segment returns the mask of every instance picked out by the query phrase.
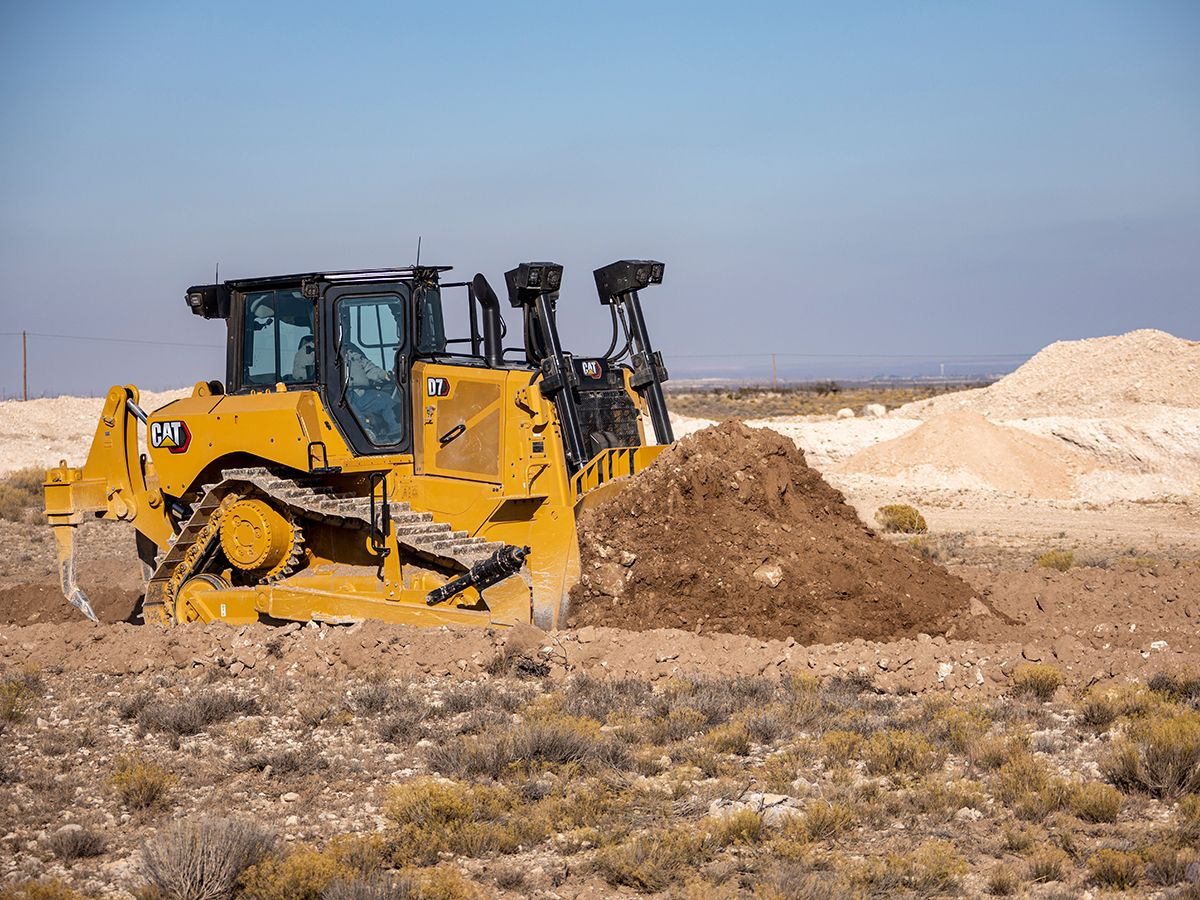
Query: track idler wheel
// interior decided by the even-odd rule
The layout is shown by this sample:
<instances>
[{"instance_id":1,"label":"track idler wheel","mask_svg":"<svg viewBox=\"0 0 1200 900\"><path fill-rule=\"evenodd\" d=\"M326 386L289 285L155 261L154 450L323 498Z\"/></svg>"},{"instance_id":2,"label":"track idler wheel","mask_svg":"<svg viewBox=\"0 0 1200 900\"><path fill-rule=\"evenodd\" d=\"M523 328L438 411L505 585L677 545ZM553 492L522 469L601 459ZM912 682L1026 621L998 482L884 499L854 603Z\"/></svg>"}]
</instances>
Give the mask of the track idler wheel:
<instances>
[{"instance_id":1,"label":"track idler wheel","mask_svg":"<svg viewBox=\"0 0 1200 900\"><path fill-rule=\"evenodd\" d=\"M288 565L297 546L296 529L292 521L265 501L254 498L238 499L224 512L220 527L220 543L226 557L232 565L243 571L261 573L268 578Z\"/></svg>"}]
</instances>

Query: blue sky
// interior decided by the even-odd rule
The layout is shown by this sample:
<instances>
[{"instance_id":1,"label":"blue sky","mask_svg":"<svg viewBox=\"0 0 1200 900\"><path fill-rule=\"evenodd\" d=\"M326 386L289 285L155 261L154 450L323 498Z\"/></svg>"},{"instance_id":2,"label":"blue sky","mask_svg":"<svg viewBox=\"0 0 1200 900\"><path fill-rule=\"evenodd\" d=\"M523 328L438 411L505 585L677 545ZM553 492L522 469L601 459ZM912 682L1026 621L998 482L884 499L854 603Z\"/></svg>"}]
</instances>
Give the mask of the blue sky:
<instances>
[{"instance_id":1,"label":"blue sky","mask_svg":"<svg viewBox=\"0 0 1200 900\"><path fill-rule=\"evenodd\" d=\"M1200 340L1200 4L1192 2L908 2L683 4L7 3L0 12L0 261L6 276L3 331L81 334L220 345L221 329L186 313L183 288L209 279L217 260L225 277L410 262L420 234L424 259L493 278L522 259L552 258L568 266L561 312L567 341L583 351L604 349L608 320L594 299L590 269L618 257L650 256L667 261L667 284L645 298L653 333L678 371L691 355L764 352L948 355L1020 353L1060 340L1154 326ZM159 386L222 375L219 350L32 340L31 392L100 391L116 380ZM0 336L0 392L20 389L18 341Z\"/></svg>"}]
</instances>

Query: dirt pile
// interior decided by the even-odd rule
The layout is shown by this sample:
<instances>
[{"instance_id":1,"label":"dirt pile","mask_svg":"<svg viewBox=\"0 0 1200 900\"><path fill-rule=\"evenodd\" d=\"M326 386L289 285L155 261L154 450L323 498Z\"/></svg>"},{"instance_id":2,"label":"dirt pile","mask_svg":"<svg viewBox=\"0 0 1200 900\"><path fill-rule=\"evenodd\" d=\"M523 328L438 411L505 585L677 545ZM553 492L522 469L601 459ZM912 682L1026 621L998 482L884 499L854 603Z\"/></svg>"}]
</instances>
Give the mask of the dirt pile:
<instances>
[{"instance_id":1,"label":"dirt pile","mask_svg":"<svg viewBox=\"0 0 1200 900\"><path fill-rule=\"evenodd\" d=\"M629 629L680 628L701 632L734 632L764 638L792 638L806 644L860 638L875 640L951 631L973 597L971 587L939 567L873 535L839 493L807 465L802 451L780 434L729 421L684 438L627 487L583 513L580 519L582 579L572 593L568 625L610 625Z\"/></svg>"},{"instance_id":2,"label":"dirt pile","mask_svg":"<svg viewBox=\"0 0 1200 900\"><path fill-rule=\"evenodd\" d=\"M1088 458L1058 441L990 422L977 412L961 410L936 416L903 436L868 447L833 469L836 474L901 479L907 487L926 489L986 489L1043 499L1065 499L1073 496L1076 477L1095 467Z\"/></svg>"},{"instance_id":3,"label":"dirt pile","mask_svg":"<svg viewBox=\"0 0 1200 900\"><path fill-rule=\"evenodd\" d=\"M1200 342L1185 340L1158 330L1143 329L1116 336L1057 342L1047 346L1021 367L987 388L960 392L907 404L895 411L897 416L926 418L960 409L969 409L993 419L1021 418L1067 414L1078 416L1108 416L1123 413L1139 406L1158 405L1193 409L1200 408Z\"/></svg>"}]
</instances>

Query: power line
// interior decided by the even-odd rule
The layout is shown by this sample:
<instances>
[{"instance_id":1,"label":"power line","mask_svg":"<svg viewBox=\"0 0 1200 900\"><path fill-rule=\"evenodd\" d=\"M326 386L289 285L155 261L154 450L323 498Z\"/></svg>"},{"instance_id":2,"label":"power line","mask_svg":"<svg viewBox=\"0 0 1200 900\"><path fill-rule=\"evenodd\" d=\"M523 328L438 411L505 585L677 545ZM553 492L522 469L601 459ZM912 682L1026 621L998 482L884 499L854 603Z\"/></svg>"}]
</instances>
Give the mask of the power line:
<instances>
[{"instance_id":1,"label":"power line","mask_svg":"<svg viewBox=\"0 0 1200 900\"><path fill-rule=\"evenodd\" d=\"M90 336L44 333L30 331L23 333L29 336L54 339L83 341L88 342L122 343L159 346L164 347L184 347L210 349L223 349L223 345L215 345L181 342L99 336ZM0 336L21 336L23 332L0 332Z\"/></svg>"}]
</instances>

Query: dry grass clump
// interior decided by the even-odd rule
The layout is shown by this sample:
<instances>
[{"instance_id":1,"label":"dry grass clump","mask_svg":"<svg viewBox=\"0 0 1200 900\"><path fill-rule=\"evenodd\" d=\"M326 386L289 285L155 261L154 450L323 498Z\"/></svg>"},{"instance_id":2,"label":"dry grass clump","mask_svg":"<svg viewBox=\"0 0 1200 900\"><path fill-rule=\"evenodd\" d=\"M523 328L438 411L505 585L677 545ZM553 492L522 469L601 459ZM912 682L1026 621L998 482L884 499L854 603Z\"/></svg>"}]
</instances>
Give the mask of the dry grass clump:
<instances>
[{"instance_id":1,"label":"dry grass clump","mask_svg":"<svg viewBox=\"0 0 1200 900\"><path fill-rule=\"evenodd\" d=\"M1072 785L1062 778L1051 776L1045 764L1027 752L1020 752L1015 754L996 771L990 783L992 793L996 799L1009 806L1019 818L1031 821L1040 821L1053 812L1066 808L1074 795Z\"/></svg>"},{"instance_id":2,"label":"dry grass clump","mask_svg":"<svg viewBox=\"0 0 1200 900\"><path fill-rule=\"evenodd\" d=\"M597 767L628 768L633 762L628 746L616 738L602 733L598 722L593 719L571 716L551 711L531 711L530 718L514 725L492 729L475 736L462 736L432 748L428 754L428 763L435 772L456 777L485 777L497 780L504 776L538 768L575 764L585 764Z\"/></svg>"},{"instance_id":3,"label":"dry grass clump","mask_svg":"<svg viewBox=\"0 0 1200 900\"><path fill-rule=\"evenodd\" d=\"M0 519L28 524L43 522L42 513L43 503L42 499L45 470L33 467L12 472L0 478Z\"/></svg>"},{"instance_id":4,"label":"dry grass clump","mask_svg":"<svg viewBox=\"0 0 1200 900\"><path fill-rule=\"evenodd\" d=\"M362 685L352 692L351 698L354 706L359 712L368 715L376 715L386 711L393 699L393 691L391 685L383 680L371 680Z\"/></svg>"},{"instance_id":5,"label":"dry grass clump","mask_svg":"<svg viewBox=\"0 0 1200 900\"><path fill-rule=\"evenodd\" d=\"M745 756L749 754L751 743L749 732L744 722L737 721L724 724L715 728L706 735L703 742L705 747L717 753L721 753Z\"/></svg>"},{"instance_id":6,"label":"dry grass clump","mask_svg":"<svg viewBox=\"0 0 1200 900\"><path fill-rule=\"evenodd\" d=\"M883 531L891 533L922 534L927 532L927 523L923 516L916 508L907 504L890 504L880 507L876 512L875 517L876 521Z\"/></svg>"},{"instance_id":7,"label":"dry grass clump","mask_svg":"<svg viewBox=\"0 0 1200 900\"><path fill-rule=\"evenodd\" d=\"M755 845L762 841L766 832L766 826L762 814L752 809L747 808L721 816L712 823L711 833L718 846L723 847L731 845Z\"/></svg>"},{"instance_id":8,"label":"dry grass clump","mask_svg":"<svg viewBox=\"0 0 1200 900\"><path fill-rule=\"evenodd\" d=\"M1011 896L1017 893L1020 885L1020 879L1012 869L1003 865L994 868L989 875L986 884L987 892L993 896Z\"/></svg>"},{"instance_id":9,"label":"dry grass clump","mask_svg":"<svg viewBox=\"0 0 1200 900\"><path fill-rule=\"evenodd\" d=\"M376 872L351 878L336 878L325 887L321 895L321 900L420 900L420 883L417 876L410 872L392 873Z\"/></svg>"},{"instance_id":10,"label":"dry grass clump","mask_svg":"<svg viewBox=\"0 0 1200 900\"><path fill-rule=\"evenodd\" d=\"M1031 663L1018 666L1012 676L1012 690L1015 695L1032 697L1043 702L1050 700L1057 689L1063 682L1062 672L1055 666L1042 663Z\"/></svg>"},{"instance_id":11,"label":"dry grass clump","mask_svg":"<svg viewBox=\"0 0 1200 900\"><path fill-rule=\"evenodd\" d=\"M1117 787L1127 791L1141 791L1158 798L1172 798L1200 792L1200 712L1186 711L1171 715L1156 716L1132 723L1127 736L1117 742L1111 754L1101 762L1101 768L1107 778Z\"/></svg>"},{"instance_id":12,"label":"dry grass clump","mask_svg":"<svg viewBox=\"0 0 1200 900\"><path fill-rule=\"evenodd\" d=\"M1178 803L1175 810L1175 818L1177 838L1183 845L1200 848L1200 796L1193 795L1182 798Z\"/></svg>"},{"instance_id":13,"label":"dry grass clump","mask_svg":"<svg viewBox=\"0 0 1200 900\"><path fill-rule=\"evenodd\" d=\"M1156 673L1149 681L1147 686L1150 690L1163 695L1174 702L1190 704L1194 706L1200 701L1200 673L1193 670L1176 670L1178 671Z\"/></svg>"},{"instance_id":14,"label":"dry grass clump","mask_svg":"<svg viewBox=\"0 0 1200 900\"><path fill-rule=\"evenodd\" d=\"M1147 714L1163 705L1152 692L1140 684L1115 685L1097 686L1088 691L1081 701L1079 712L1080 722L1090 728L1100 731L1105 730L1120 717L1139 717Z\"/></svg>"},{"instance_id":15,"label":"dry grass clump","mask_svg":"<svg viewBox=\"0 0 1200 900\"><path fill-rule=\"evenodd\" d=\"M638 709L645 704L651 693L649 684L641 680L629 678L599 678L582 672L570 679L563 694L563 711L570 715L605 722L613 712L625 712Z\"/></svg>"},{"instance_id":16,"label":"dry grass clump","mask_svg":"<svg viewBox=\"0 0 1200 900\"><path fill-rule=\"evenodd\" d=\"M143 810L165 806L177 779L163 767L134 755L126 755L118 758L115 762L111 781L122 803L134 810Z\"/></svg>"},{"instance_id":17,"label":"dry grass clump","mask_svg":"<svg viewBox=\"0 0 1200 900\"><path fill-rule=\"evenodd\" d=\"M40 881L27 881L13 885L0 891L0 900L85 900L85 895L74 890L57 878Z\"/></svg>"},{"instance_id":18,"label":"dry grass clump","mask_svg":"<svg viewBox=\"0 0 1200 900\"><path fill-rule=\"evenodd\" d=\"M216 690L201 690L180 699L165 698L148 702L136 715L137 724L146 731L162 732L174 738L196 734L213 724L241 715L257 715L261 711L257 702L253 697L243 697L232 691Z\"/></svg>"},{"instance_id":19,"label":"dry grass clump","mask_svg":"<svg viewBox=\"0 0 1200 900\"><path fill-rule=\"evenodd\" d=\"M622 843L601 848L596 854L593 864L597 872L611 885L629 887L649 893L661 891L672 885L681 883L685 876L710 857L714 849L713 842L707 835L687 827L667 827L641 833Z\"/></svg>"},{"instance_id":20,"label":"dry grass clump","mask_svg":"<svg viewBox=\"0 0 1200 900\"><path fill-rule=\"evenodd\" d=\"M826 841L834 839L854 826L858 817L855 807L848 803L837 801L815 800L808 803L801 816L786 823L784 830L789 836L797 833L802 838L813 841Z\"/></svg>"},{"instance_id":21,"label":"dry grass clump","mask_svg":"<svg viewBox=\"0 0 1200 900\"><path fill-rule=\"evenodd\" d=\"M505 787L422 779L392 787L384 807L384 814L398 825L390 841L392 863L399 865L430 865L443 853L476 856L512 852L524 841L537 842L545 836L544 823L535 820L528 809L520 811L520 798Z\"/></svg>"},{"instance_id":22,"label":"dry grass clump","mask_svg":"<svg viewBox=\"0 0 1200 900\"><path fill-rule=\"evenodd\" d=\"M283 857L269 856L246 870L241 876L239 896L251 900L323 900L329 887L336 881L346 885L354 884L362 873L358 872L335 852L319 852L306 848L300 848Z\"/></svg>"},{"instance_id":23,"label":"dry grass clump","mask_svg":"<svg viewBox=\"0 0 1200 900\"><path fill-rule=\"evenodd\" d=\"M862 746L862 756L870 773L877 775L908 774L923 774L940 767L944 761L944 754L935 749L925 737L917 733L901 729L891 729L872 734Z\"/></svg>"},{"instance_id":24,"label":"dry grass clump","mask_svg":"<svg viewBox=\"0 0 1200 900\"><path fill-rule=\"evenodd\" d=\"M42 844L69 868L76 859L89 858L101 855L104 851L106 844L103 834L82 826L64 826L48 835Z\"/></svg>"},{"instance_id":25,"label":"dry grass clump","mask_svg":"<svg viewBox=\"0 0 1200 900\"><path fill-rule=\"evenodd\" d=\"M1035 566L1039 568L1048 568L1063 572L1071 568L1075 563L1075 555L1073 551L1061 550L1052 550L1043 553L1036 557Z\"/></svg>"},{"instance_id":26,"label":"dry grass clump","mask_svg":"<svg viewBox=\"0 0 1200 900\"><path fill-rule=\"evenodd\" d=\"M261 862L271 851L275 839L270 833L249 822L211 817L179 820L161 831L143 847L143 870L151 886L163 896L191 900L223 900L231 895L243 872Z\"/></svg>"},{"instance_id":27,"label":"dry grass clump","mask_svg":"<svg viewBox=\"0 0 1200 900\"><path fill-rule=\"evenodd\" d=\"M1194 872L1200 872L1200 853L1190 849L1184 849L1158 844L1146 849L1140 853L1143 863L1143 875L1147 880L1156 885L1167 887L1191 880L1190 875Z\"/></svg>"},{"instance_id":28,"label":"dry grass clump","mask_svg":"<svg viewBox=\"0 0 1200 900\"><path fill-rule=\"evenodd\" d=\"M41 678L36 672L27 672L7 675L0 681L0 732L9 723L17 722L33 709L41 689Z\"/></svg>"},{"instance_id":29,"label":"dry grass clump","mask_svg":"<svg viewBox=\"0 0 1200 900\"><path fill-rule=\"evenodd\" d=\"M1029 859L1029 879L1036 883L1045 883L1063 881L1064 868L1069 860L1068 855L1062 850L1056 847L1049 847L1036 851Z\"/></svg>"},{"instance_id":30,"label":"dry grass clump","mask_svg":"<svg viewBox=\"0 0 1200 900\"><path fill-rule=\"evenodd\" d=\"M1123 804L1121 792L1110 786L1099 782L1089 782L1075 787L1071 793L1069 803L1071 811L1079 818L1088 823L1112 823L1116 821Z\"/></svg>"},{"instance_id":31,"label":"dry grass clump","mask_svg":"<svg viewBox=\"0 0 1200 900\"><path fill-rule=\"evenodd\" d=\"M874 896L893 896L911 891L919 896L929 896L958 893L961 879L970 869L951 843L940 840L926 840L911 854L889 853L868 859L850 868L851 883L861 886Z\"/></svg>"},{"instance_id":32,"label":"dry grass clump","mask_svg":"<svg viewBox=\"0 0 1200 900\"><path fill-rule=\"evenodd\" d=\"M1141 877L1141 860L1135 854L1113 849L1102 849L1089 858L1088 867L1091 879L1100 886L1119 890L1127 890L1136 886Z\"/></svg>"}]
</instances>

